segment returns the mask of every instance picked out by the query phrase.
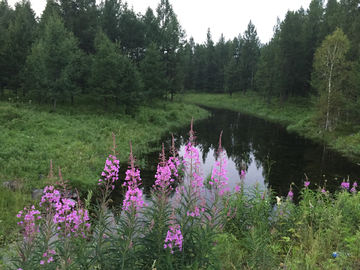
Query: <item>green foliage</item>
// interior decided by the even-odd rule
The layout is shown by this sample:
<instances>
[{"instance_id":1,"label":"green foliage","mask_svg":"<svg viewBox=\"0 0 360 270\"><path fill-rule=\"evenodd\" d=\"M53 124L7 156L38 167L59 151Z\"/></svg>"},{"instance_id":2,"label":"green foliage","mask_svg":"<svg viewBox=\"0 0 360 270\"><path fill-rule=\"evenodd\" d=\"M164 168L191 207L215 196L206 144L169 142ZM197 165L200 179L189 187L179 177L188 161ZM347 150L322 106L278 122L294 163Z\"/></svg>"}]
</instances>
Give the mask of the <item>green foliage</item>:
<instances>
[{"instance_id":1,"label":"green foliage","mask_svg":"<svg viewBox=\"0 0 360 270\"><path fill-rule=\"evenodd\" d=\"M151 104L153 99L162 98L165 93L164 89L166 85L165 72L164 66L163 66L159 52L155 43L151 43L147 49L146 54L144 59L140 65L142 80L144 84L144 94Z\"/></svg>"},{"instance_id":2,"label":"green foliage","mask_svg":"<svg viewBox=\"0 0 360 270\"><path fill-rule=\"evenodd\" d=\"M119 44L113 44L103 32L99 32L95 40L95 48L96 52L93 59L91 84L93 89L93 96L104 99L105 106L105 110L107 110L109 99L115 99L116 110L120 104L122 111L130 112L132 108L139 106L142 98L141 95L142 83L141 78L134 64L126 57L121 52Z\"/></svg>"},{"instance_id":3,"label":"green foliage","mask_svg":"<svg viewBox=\"0 0 360 270\"><path fill-rule=\"evenodd\" d=\"M56 109L56 102L65 100L69 96L75 95L80 91L75 81L79 78L81 68L80 61L82 54L78 48L77 42L73 35L66 30L62 21L55 13L45 26L44 31L38 41L33 45L31 54L28 57L26 66L24 89L30 89L32 94L36 95L39 103L45 98L53 101L54 109Z\"/></svg>"},{"instance_id":4,"label":"green foliage","mask_svg":"<svg viewBox=\"0 0 360 270\"><path fill-rule=\"evenodd\" d=\"M350 45L348 40L341 29L337 28L332 35L327 36L320 47L317 50L314 57L314 72L312 80L312 84L317 90L320 96L318 107L318 116L322 123L324 123L324 129L331 131L335 129L338 121L341 117L341 108L344 107L346 92L345 88L348 78L348 67L349 65L345 57Z\"/></svg>"}]
</instances>

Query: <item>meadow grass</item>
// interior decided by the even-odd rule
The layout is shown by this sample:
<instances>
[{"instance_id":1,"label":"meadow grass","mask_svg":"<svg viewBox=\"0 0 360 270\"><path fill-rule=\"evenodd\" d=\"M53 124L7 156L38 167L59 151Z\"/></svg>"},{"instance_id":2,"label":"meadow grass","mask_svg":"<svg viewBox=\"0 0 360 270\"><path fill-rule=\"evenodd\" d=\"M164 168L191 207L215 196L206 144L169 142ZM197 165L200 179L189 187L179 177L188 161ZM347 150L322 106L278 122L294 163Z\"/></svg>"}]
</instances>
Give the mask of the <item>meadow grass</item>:
<instances>
[{"instance_id":1,"label":"meadow grass","mask_svg":"<svg viewBox=\"0 0 360 270\"><path fill-rule=\"evenodd\" d=\"M316 101L316 97L301 97L289 98L286 102L280 103L278 98L272 98L268 105L266 99L258 94L249 92L244 96L242 92L233 93L232 98L227 94L218 94L196 93L190 92L178 98L189 104L194 104L211 107L228 109L237 111L252 115L275 122L283 124L289 132L295 132L302 136L317 142L325 143L329 147L347 156L351 159L358 162L360 155L360 135L359 128L348 123L343 122L332 132L324 132L324 128L320 126L316 118L316 109L315 105Z\"/></svg>"},{"instance_id":2,"label":"meadow grass","mask_svg":"<svg viewBox=\"0 0 360 270\"><path fill-rule=\"evenodd\" d=\"M58 104L57 110L53 111L50 104L36 105L26 97L15 97L9 93L5 97L5 101L0 101L0 230L0 244L11 238L9 234L13 229L16 222L16 213L31 201L31 192L36 188L44 188L48 179L50 160L52 160L54 168L61 167L62 172L70 182L72 187L79 189L82 194L88 190L94 188L103 168L104 162L110 153L108 149L111 144L113 132L118 142L118 156L121 162L126 162L129 152L129 141L131 139L134 151L139 158L144 154L160 149L159 138L177 128L189 123L192 117L196 120L208 117L208 112L198 107L181 103L168 103L161 101L155 102L152 108L143 106L138 108L129 116L111 109L106 113L96 100L86 97L75 99L74 105L63 103ZM1 185L6 181L15 181L17 186L16 191L10 191Z\"/></svg>"}]
</instances>

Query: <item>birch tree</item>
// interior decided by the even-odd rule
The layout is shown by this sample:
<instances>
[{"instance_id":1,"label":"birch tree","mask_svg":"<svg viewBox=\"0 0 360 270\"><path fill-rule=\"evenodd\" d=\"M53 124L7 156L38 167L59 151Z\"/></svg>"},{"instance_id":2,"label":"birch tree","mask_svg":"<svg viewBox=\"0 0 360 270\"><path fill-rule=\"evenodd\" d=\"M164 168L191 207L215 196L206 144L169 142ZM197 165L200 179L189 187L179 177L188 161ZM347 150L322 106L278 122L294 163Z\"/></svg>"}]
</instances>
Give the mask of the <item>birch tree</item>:
<instances>
[{"instance_id":1,"label":"birch tree","mask_svg":"<svg viewBox=\"0 0 360 270\"><path fill-rule=\"evenodd\" d=\"M348 39L341 29L337 28L332 35L327 36L320 47L316 51L314 57L314 72L312 80L312 84L318 91L320 95L320 113L321 117L325 113L325 130L329 130L331 132L335 127L336 123L340 117L341 103L344 82L348 77L348 72L347 70L349 66L346 60L346 53L348 52L350 44Z\"/></svg>"}]
</instances>

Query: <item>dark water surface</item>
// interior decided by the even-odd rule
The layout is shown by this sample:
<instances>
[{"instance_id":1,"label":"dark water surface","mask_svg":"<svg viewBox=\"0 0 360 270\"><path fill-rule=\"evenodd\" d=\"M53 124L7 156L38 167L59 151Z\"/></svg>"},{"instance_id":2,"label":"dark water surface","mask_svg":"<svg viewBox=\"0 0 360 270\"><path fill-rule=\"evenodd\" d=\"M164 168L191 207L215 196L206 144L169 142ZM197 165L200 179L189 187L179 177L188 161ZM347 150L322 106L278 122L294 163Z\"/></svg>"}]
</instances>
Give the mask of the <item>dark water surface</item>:
<instances>
[{"instance_id":1,"label":"dark water surface","mask_svg":"<svg viewBox=\"0 0 360 270\"><path fill-rule=\"evenodd\" d=\"M270 187L280 196L286 196L292 182L301 189L306 174L311 182L310 187L314 189L326 185L326 190L333 192L339 187L343 179L349 177L350 182L359 181L360 175L360 166L337 153L328 149L323 145L305 139L294 133L288 133L284 127L259 118L228 110L206 108L211 112L211 116L204 120L194 123L194 128L197 144L203 164L202 169L204 178L211 173L214 165L220 132L223 131L222 144L228 156L228 168L229 185L232 189L240 179L239 174L242 166L246 168L245 186L251 186L257 182L266 189ZM159 153L151 153L139 162L145 165L141 171L142 185L145 194L149 194L154 180ZM189 125L176 131L174 135L180 156L184 154L185 145L188 139L188 134L190 127L190 119ZM172 136L168 136L158 143L164 142L166 146L166 155L169 151ZM121 171L125 171L127 166L124 164ZM294 186L295 197L298 192ZM121 175L121 180L125 176Z\"/></svg>"}]
</instances>

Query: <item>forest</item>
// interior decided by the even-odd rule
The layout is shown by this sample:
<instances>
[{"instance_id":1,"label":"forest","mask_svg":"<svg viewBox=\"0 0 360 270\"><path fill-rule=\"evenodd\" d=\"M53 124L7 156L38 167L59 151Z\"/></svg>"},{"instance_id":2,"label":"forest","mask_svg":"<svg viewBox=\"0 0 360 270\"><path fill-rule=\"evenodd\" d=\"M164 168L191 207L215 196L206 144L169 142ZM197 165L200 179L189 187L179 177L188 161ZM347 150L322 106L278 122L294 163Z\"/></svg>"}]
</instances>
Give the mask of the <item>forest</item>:
<instances>
[{"instance_id":1,"label":"forest","mask_svg":"<svg viewBox=\"0 0 360 270\"><path fill-rule=\"evenodd\" d=\"M152 104L154 99L173 99L175 95L189 90L208 93L232 93L241 91L245 95L249 92L257 93L270 103L275 96L280 106L290 98L316 96L317 123L330 132L343 124L358 126L360 114L358 99L360 91L360 8L357 0L329 0L325 3L321 0L313 0L308 8L287 12L283 21L279 20L273 29L273 37L266 45L260 42L255 25L250 21L245 31L232 39L225 40L223 34L214 42L210 28L206 34L206 41L200 45L191 37L187 37L169 0L161 0L155 12L149 7L144 15L137 13L125 3L119 0L106 0L97 5L95 0L48 0L45 9L40 18L36 17L29 1L23 0L17 3L14 9L4 0L0 1L0 86L3 97L5 88L17 95L27 96L40 104L48 101L56 109L57 104L67 100L72 102L81 95L87 95L101 101L103 108L127 113L141 104Z\"/></svg>"}]
</instances>

